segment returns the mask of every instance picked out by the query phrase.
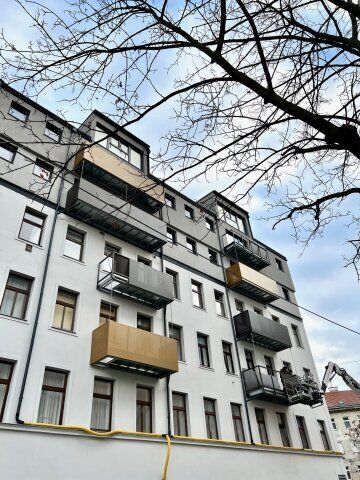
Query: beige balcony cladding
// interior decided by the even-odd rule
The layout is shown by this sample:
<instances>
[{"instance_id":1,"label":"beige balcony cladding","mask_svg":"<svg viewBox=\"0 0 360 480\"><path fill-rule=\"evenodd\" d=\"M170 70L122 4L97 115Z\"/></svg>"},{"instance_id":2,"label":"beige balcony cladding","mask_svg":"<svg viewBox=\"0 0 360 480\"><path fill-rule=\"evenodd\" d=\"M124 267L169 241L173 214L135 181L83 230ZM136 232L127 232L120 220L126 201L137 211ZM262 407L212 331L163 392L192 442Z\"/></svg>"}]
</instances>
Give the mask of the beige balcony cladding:
<instances>
[{"instance_id":1,"label":"beige balcony cladding","mask_svg":"<svg viewBox=\"0 0 360 480\"><path fill-rule=\"evenodd\" d=\"M148 375L159 378L172 374L178 371L178 363L177 344L175 340L156 334L111 321L108 321L103 324L93 331L90 364L95 365L106 366L123 370L133 373Z\"/></svg>"},{"instance_id":2,"label":"beige balcony cladding","mask_svg":"<svg viewBox=\"0 0 360 480\"><path fill-rule=\"evenodd\" d=\"M101 146L95 145L88 148L83 149L78 152L75 157L75 168L81 165L82 161L87 161L93 163L93 164L125 182L134 188L143 190L148 195L161 204L165 204L164 193L164 189L160 184L156 184L154 180L145 176L136 168L127 162L122 160Z\"/></svg>"},{"instance_id":3,"label":"beige balcony cladding","mask_svg":"<svg viewBox=\"0 0 360 480\"><path fill-rule=\"evenodd\" d=\"M263 274L239 262L236 262L228 268L226 270L227 283L230 289L232 289L247 296L265 304L275 300L279 298L278 289L276 282Z\"/></svg>"}]
</instances>

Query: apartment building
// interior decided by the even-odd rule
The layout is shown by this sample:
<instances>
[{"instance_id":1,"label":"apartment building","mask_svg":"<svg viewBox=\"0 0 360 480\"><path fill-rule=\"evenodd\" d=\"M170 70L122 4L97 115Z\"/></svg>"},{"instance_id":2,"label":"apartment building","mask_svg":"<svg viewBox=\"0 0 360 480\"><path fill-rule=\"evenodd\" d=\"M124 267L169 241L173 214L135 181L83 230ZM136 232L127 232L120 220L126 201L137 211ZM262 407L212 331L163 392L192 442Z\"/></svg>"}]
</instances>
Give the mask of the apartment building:
<instances>
[{"instance_id":1,"label":"apartment building","mask_svg":"<svg viewBox=\"0 0 360 480\"><path fill-rule=\"evenodd\" d=\"M196 201L157 180L149 171L149 146L99 112L94 110L78 129L3 83L0 90L0 211L2 222L0 239L0 435L3 440L0 468L7 479L54 479L113 478L120 470L126 478L159 479L167 450L172 444L167 478L228 479L240 474L255 479L344 479L346 473L333 436L328 411L319 401L316 370L295 295L295 290L285 256L253 237L248 213L214 190Z\"/></svg>"},{"instance_id":2,"label":"apartment building","mask_svg":"<svg viewBox=\"0 0 360 480\"><path fill-rule=\"evenodd\" d=\"M325 400L331 416L331 421L337 444L337 450L341 451L344 455L347 478L353 480L360 480L360 453L358 444L350 434L350 429L360 425L360 394L353 391L347 390L338 391L338 388L333 388L325 394Z\"/></svg>"}]
</instances>

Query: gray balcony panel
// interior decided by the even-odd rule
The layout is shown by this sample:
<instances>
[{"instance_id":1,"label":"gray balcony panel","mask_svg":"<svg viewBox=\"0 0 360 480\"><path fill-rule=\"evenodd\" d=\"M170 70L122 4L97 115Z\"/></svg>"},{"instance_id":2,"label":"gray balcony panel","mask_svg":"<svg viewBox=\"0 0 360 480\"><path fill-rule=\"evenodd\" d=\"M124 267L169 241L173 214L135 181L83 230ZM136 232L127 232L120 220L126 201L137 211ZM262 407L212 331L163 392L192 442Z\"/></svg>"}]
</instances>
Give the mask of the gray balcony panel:
<instances>
[{"instance_id":1,"label":"gray balcony panel","mask_svg":"<svg viewBox=\"0 0 360 480\"><path fill-rule=\"evenodd\" d=\"M242 240L239 236L239 238L234 238L234 240L224 246L224 253L228 256L237 260L257 270L260 270L270 265L271 263L269 257L268 251L252 240L248 238Z\"/></svg>"},{"instance_id":2,"label":"gray balcony panel","mask_svg":"<svg viewBox=\"0 0 360 480\"><path fill-rule=\"evenodd\" d=\"M261 400L274 403L289 405L289 401L274 371L274 375L269 375L267 370L265 367L255 366L254 368L243 371L243 375L246 392L248 399Z\"/></svg>"},{"instance_id":3,"label":"gray balcony panel","mask_svg":"<svg viewBox=\"0 0 360 480\"><path fill-rule=\"evenodd\" d=\"M152 252L156 250L166 243L166 226L163 221L132 205L130 205L122 199L114 196L90 183L85 180L81 179L79 183L71 187L67 195L66 206L66 213L76 218L97 228L146 250Z\"/></svg>"},{"instance_id":4,"label":"gray balcony panel","mask_svg":"<svg viewBox=\"0 0 360 480\"><path fill-rule=\"evenodd\" d=\"M234 316L234 320L237 339L253 343L277 352L290 348L292 345L287 327L254 312L248 310Z\"/></svg>"},{"instance_id":5,"label":"gray balcony panel","mask_svg":"<svg viewBox=\"0 0 360 480\"><path fill-rule=\"evenodd\" d=\"M112 269L110 272L102 270L103 260L99 266L99 271L98 288L103 291L128 298L137 302L153 308L158 309L163 307L174 300L173 287L172 279L169 275L138 262L115 253L112 263Z\"/></svg>"}]
</instances>

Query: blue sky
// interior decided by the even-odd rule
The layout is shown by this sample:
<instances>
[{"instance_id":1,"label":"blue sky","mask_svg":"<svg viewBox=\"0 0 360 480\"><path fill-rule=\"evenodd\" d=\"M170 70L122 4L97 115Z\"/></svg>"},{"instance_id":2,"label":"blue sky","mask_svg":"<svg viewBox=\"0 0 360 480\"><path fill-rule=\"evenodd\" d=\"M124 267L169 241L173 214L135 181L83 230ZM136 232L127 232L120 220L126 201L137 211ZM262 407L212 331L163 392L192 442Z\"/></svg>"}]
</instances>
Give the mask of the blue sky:
<instances>
[{"instance_id":1,"label":"blue sky","mask_svg":"<svg viewBox=\"0 0 360 480\"><path fill-rule=\"evenodd\" d=\"M261 220L266 213L265 196L261 188L256 188L252 202L246 207L250 212L253 230L256 237L285 255L288 259L295 284L298 303L322 315L349 327L360 330L360 302L359 287L352 267L344 268L345 243L347 228L343 220L338 220L327 229L324 236L313 241L301 256L302 246L294 243L289 225L282 224L274 231L270 222ZM329 360L337 362L348 370L356 378L360 381L360 363L359 336L335 326L315 316L303 311L303 317L320 377L322 376L324 367ZM29 26L29 21L13 0L6 0L2 5L1 27L7 36L18 46L33 38L34 33ZM130 129L137 135L150 144L154 153L160 145L159 140L167 131L172 113L170 108L164 107ZM194 183L184 192L195 199L199 198L210 190L220 188L224 183L224 178L218 183ZM55 111L61 107L61 97L48 90L39 100L46 107ZM81 122L86 116L79 107L68 112L68 120ZM61 0L47 0L46 5L62 8ZM336 381L334 385L344 386L341 382ZM104 111L100 103L97 108Z\"/></svg>"}]
</instances>

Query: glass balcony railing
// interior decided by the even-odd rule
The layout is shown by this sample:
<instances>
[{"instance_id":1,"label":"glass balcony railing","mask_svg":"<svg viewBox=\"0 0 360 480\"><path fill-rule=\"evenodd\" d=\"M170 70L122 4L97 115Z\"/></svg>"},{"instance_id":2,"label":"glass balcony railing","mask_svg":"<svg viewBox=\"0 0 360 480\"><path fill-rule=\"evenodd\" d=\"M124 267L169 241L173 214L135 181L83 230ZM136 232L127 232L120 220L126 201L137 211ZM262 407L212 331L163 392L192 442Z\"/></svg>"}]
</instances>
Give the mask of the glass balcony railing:
<instances>
[{"instance_id":1,"label":"glass balcony railing","mask_svg":"<svg viewBox=\"0 0 360 480\"><path fill-rule=\"evenodd\" d=\"M275 281L270 278L251 268L250 267L239 262L236 262L228 268L226 270L227 283L229 288L237 292L264 304L269 303L279 298L277 285Z\"/></svg>"},{"instance_id":2,"label":"glass balcony railing","mask_svg":"<svg viewBox=\"0 0 360 480\"><path fill-rule=\"evenodd\" d=\"M177 344L175 340L149 332L112 321L107 321L94 330L92 334L92 340L90 364L96 366L111 368L129 372L130 373L160 378L170 375L178 371L178 367Z\"/></svg>"},{"instance_id":3,"label":"glass balcony railing","mask_svg":"<svg viewBox=\"0 0 360 480\"><path fill-rule=\"evenodd\" d=\"M169 275L136 261L115 253L100 262L98 270L98 279L97 288L108 293L125 297L155 309L162 308L174 300L173 285L172 277Z\"/></svg>"}]
</instances>

